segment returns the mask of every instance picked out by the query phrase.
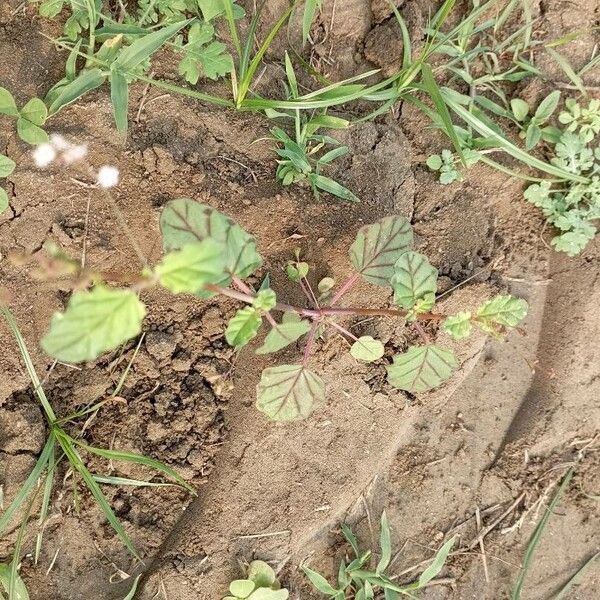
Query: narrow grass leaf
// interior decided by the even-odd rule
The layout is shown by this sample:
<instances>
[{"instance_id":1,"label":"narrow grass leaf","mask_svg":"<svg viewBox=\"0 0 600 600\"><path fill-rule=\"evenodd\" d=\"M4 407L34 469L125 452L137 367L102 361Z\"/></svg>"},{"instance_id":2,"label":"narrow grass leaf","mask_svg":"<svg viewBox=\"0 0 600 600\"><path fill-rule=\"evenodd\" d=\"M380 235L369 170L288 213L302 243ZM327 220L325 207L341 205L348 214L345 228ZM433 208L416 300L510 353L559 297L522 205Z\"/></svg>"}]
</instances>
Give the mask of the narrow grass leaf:
<instances>
[{"instance_id":1,"label":"narrow grass leaf","mask_svg":"<svg viewBox=\"0 0 600 600\"><path fill-rule=\"evenodd\" d=\"M389 565L391 558L391 534L386 512L382 512L380 524L380 544L381 556L376 568L377 574L383 573Z\"/></svg>"},{"instance_id":2,"label":"narrow grass leaf","mask_svg":"<svg viewBox=\"0 0 600 600\"><path fill-rule=\"evenodd\" d=\"M51 115L55 114L65 106L77 100L90 91L99 87L107 80L107 74L98 68L93 68L82 72L72 81L60 89L58 93L49 106L49 112Z\"/></svg>"},{"instance_id":3,"label":"narrow grass leaf","mask_svg":"<svg viewBox=\"0 0 600 600\"><path fill-rule=\"evenodd\" d=\"M128 125L128 114L129 92L127 79L118 70L113 70L111 74L111 100L113 108L113 113L116 126L118 131L126 132Z\"/></svg>"},{"instance_id":4,"label":"narrow grass leaf","mask_svg":"<svg viewBox=\"0 0 600 600\"><path fill-rule=\"evenodd\" d=\"M12 563L8 565L0 563L0 583L1 585L9 596L9 600L29 600L29 595L24 582L17 572L16 576L13 575ZM1 594L0 594L0 599L5 597Z\"/></svg>"},{"instance_id":5,"label":"narrow grass leaf","mask_svg":"<svg viewBox=\"0 0 600 600\"><path fill-rule=\"evenodd\" d=\"M322 0L305 0L305 4L303 13L302 24L302 44L305 45L308 40L309 35L316 11L320 7Z\"/></svg>"},{"instance_id":6,"label":"narrow grass leaf","mask_svg":"<svg viewBox=\"0 0 600 600\"><path fill-rule=\"evenodd\" d=\"M567 59L551 47L546 46L545 49L562 69L566 75L576 87L583 96L588 96L587 91L584 83L582 79L575 71Z\"/></svg>"},{"instance_id":7,"label":"narrow grass leaf","mask_svg":"<svg viewBox=\"0 0 600 600\"><path fill-rule=\"evenodd\" d=\"M532 563L532 560L543 533L551 516L573 477L574 469L571 467L563 478L559 486L550 503L547 507L540 521L534 530L529 540L521 568L511 595L511 600L520 600L526 578Z\"/></svg>"},{"instance_id":8,"label":"narrow grass leaf","mask_svg":"<svg viewBox=\"0 0 600 600\"><path fill-rule=\"evenodd\" d=\"M79 454L72 444L76 441L63 433L58 436L58 440L73 469L77 471L83 480L95 499L107 520L123 543L134 557L141 559L140 555L127 534L119 520L114 513L102 491L92 475L83 462Z\"/></svg>"},{"instance_id":9,"label":"narrow grass leaf","mask_svg":"<svg viewBox=\"0 0 600 600\"><path fill-rule=\"evenodd\" d=\"M419 588L423 587L438 575L441 571L457 538L453 537L445 543L437 552L432 562L420 576L417 583Z\"/></svg>"},{"instance_id":10,"label":"narrow grass leaf","mask_svg":"<svg viewBox=\"0 0 600 600\"><path fill-rule=\"evenodd\" d=\"M305 574L309 579L314 586L321 592L330 596L334 596L338 594L338 590L332 587L326 579L322 575L315 571L307 567L303 566L302 568Z\"/></svg>"},{"instance_id":11,"label":"narrow grass leaf","mask_svg":"<svg viewBox=\"0 0 600 600\"><path fill-rule=\"evenodd\" d=\"M136 40L129 46L121 51L119 55L113 64L113 69L117 69L125 73L135 68L147 59L167 41L183 28L189 24L193 20L185 20L166 26L161 29Z\"/></svg>"},{"instance_id":12,"label":"narrow grass leaf","mask_svg":"<svg viewBox=\"0 0 600 600\"><path fill-rule=\"evenodd\" d=\"M564 180L571 180L583 183L588 183L587 178L566 171L533 156L515 145L496 131L488 126L453 99L445 88L442 91L447 103L457 115L480 134L495 141L499 148L503 150L511 156L516 159L531 167L542 171Z\"/></svg>"},{"instance_id":13,"label":"narrow grass leaf","mask_svg":"<svg viewBox=\"0 0 600 600\"><path fill-rule=\"evenodd\" d=\"M457 134L450 115L447 105L435 80L433 74L431 67L426 63L422 65L423 85L434 104L443 125L444 130L450 139L455 149L463 164L465 163L462 144Z\"/></svg>"},{"instance_id":14,"label":"narrow grass leaf","mask_svg":"<svg viewBox=\"0 0 600 600\"><path fill-rule=\"evenodd\" d=\"M175 470L163 463L155 459L136 453L118 450L105 449L87 445L75 439L74 442L85 450L93 454L115 461L119 461L142 465L162 473L175 481L181 486L193 494L196 493L193 487L186 482Z\"/></svg>"},{"instance_id":15,"label":"narrow grass leaf","mask_svg":"<svg viewBox=\"0 0 600 600\"><path fill-rule=\"evenodd\" d=\"M588 568L596 559L600 557L600 552L597 552L588 559L586 561L574 574L567 582L553 600L561 600L567 597L567 595L572 588L579 579Z\"/></svg>"},{"instance_id":16,"label":"narrow grass leaf","mask_svg":"<svg viewBox=\"0 0 600 600\"><path fill-rule=\"evenodd\" d=\"M27 497L36 486L37 481L46 467L52 454L55 442L54 434L50 434L38 459L34 467L17 493L15 497L6 510L5 510L0 518L0 533L6 528Z\"/></svg>"}]
</instances>

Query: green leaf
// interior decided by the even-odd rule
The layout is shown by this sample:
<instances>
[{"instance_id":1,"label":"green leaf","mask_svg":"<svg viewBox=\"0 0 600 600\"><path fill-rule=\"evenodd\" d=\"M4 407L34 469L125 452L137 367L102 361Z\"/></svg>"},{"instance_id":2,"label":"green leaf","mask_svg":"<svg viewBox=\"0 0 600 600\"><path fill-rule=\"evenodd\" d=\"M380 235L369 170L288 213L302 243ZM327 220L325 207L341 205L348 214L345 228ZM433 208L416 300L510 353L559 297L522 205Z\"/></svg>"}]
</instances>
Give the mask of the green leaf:
<instances>
[{"instance_id":1,"label":"green leaf","mask_svg":"<svg viewBox=\"0 0 600 600\"><path fill-rule=\"evenodd\" d=\"M383 219L373 224L362 227L359 231L355 241L350 248L350 258L355 269L369 282L381 286L389 286L391 278L394 272L394 265L400 256L411 248L413 243L413 235L411 226L409 221L403 217L392 216Z\"/></svg>"},{"instance_id":2,"label":"green leaf","mask_svg":"<svg viewBox=\"0 0 600 600\"><path fill-rule=\"evenodd\" d=\"M245 13L242 7L236 4L231 0L195 0L202 11L202 15L205 21L210 21L217 17L222 15L225 11L225 1L231 6L233 18L237 19L242 18Z\"/></svg>"},{"instance_id":3,"label":"green leaf","mask_svg":"<svg viewBox=\"0 0 600 600\"><path fill-rule=\"evenodd\" d=\"M114 289L98 285L90 291L78 291L74 292L64 313L55 313L51 321L50 330L41 340L41 347L55 359L67 362L80 362L94 359L104 352L111 350L140 333L142 321L145 315L145 307L133 291L125 289Z\"/></svg>"},{"instance_id":4,"label":"green leaf","mask_svg":"<svg viewBox=\"0 0 600 600\"><path fill-rule=\"evenodd\" d=\"M38 126L31 122L21 117L17 118L17 132L20 138L27 143L33 145L37 145L49 142L48 134Z\"/></svg>"},{"instance_id":5,"label":"green leaf","mask_svg":"<svg viewBox=\"0 0 600 600\"><path fill-rule=\"evenodd\" d=\"M8 157L4 155L0 154L0 177L6 177L10 176L13 172L16 166L16 164L13 160Z\"/></svg>"},{"instance_id":6,"label":"green leaf","mask_svg":"<svg viewBox=\"0 0 600 600\"><path fill-rule=\"evenodd\" d=\"M321 378L301 365L281 365L276 367L267 368L262 372L261 379L257 387L257 408L264 413L271 419L277 421L288 421L309 417L316 406L324 401L325 393L325 387Z\"/></svg>"},{"instance_id":7,"label":"green leaf","mask_svg":"<svg viewBox=\"0 0 600 600\"><path fill-rule=\"evenodd\" d=\"M275 590L267 588L259 588L254 591L249 597L248 595L248 600L287 600L289 597L289 591L285 589L281 589Z\"/></svg>"},{"instance_id":8,"label":"green leaf","mask_svg":"<svg viewBox=\"0 0 600 600\"><path fill-rule=\"evenodd\" d=\"M253 302L253 306L258 310L267 311L271 310L276 304L276 295L273 290L268 288L260 290L257 295Z\"/></svg>"},{"instance_id":9,"label":"green leaf","mask_svg":"<svg viewBox=\"0 0 600 600\"><path fill-rule=\"evenodd\" d=\"M447 317L442 323L442 331L455 339L461 339L469 336L472 330L471 313L468 311L462 311Z\"/></svg>"},{"instance_id":10,"label":"green leaf","mask_svg":"<svg viewBox=\"0 0 600 600\"><path fill-rule=\"evenodd\" d=\"M208 78L215 80L233 71L234 67L232 56L227 51L226 45L220 42L215 41L206 46L199 47L192 49L188 49L185 57L179 62L179 73L182 74L189 83L196 84L201 74Z\"/></svg>"},{"instance_id":11,"label":"green leaf","mask_svg":"<svg viewBox=\"0 0 600 600\"><path fill-rule=\"evenodd\" d=\"M428 63L423 63L421 67L422 77L422 83L425 90L429 95L435 106L436 111L443 129L450 139L455 149L463 164L465 163L463 152L463 145L456 132L456 129L452 121L447 104L433 75L433 71L431 67Z\"/></svg>"},{"instance_id":12,"label":"green leaf","mask_svg":"<svg viewBox=\"0 0 600 600\"><path fill-rule=\"evenodd\" d=\"M438 575L443 567L455 542L455 538L453 537L444 544L438 551L433 561L421 575L418 580L418 586L419 588L423 587Z\"/></svg>"},{"instance_id":13,"label":"green leaf","mask_svg":"<svg viewBox=\"0 0 600 600\"><path fill-rule=\"evenodd\" d=\"M247 598L254 590L256 586L254 582L249 580L235 580L231 582L229 588L231 593L235 596L239 598Z\"/></svg>"},{"instance_id":14,"label":"green leaf","mask_svg":"<svg viewBox=\"0 0 600 600\"><path fill-rule=\"evenodd\" d=\"M160 284L174 293L196 293L209 283L216 283L222 280L225 266L224 260L223 245L209 238L202 241L189 244L179 250L168 253L163 258L160 264L156 266L155 271L159 278Z\"/></svg>"},{"instance_id":15,"label":"green leaf","mask_svg":"<svg viewBox=\"0 0 600 600\"><path fill-rule=\"evenodd\" d=\"M313 22L315 13L317 9L321 6L322 0L306 0L303 13L302 24L302 45L306 44L310 33L311 26Z\"/></svg>"},{"instance_id":16,"label":"green leaf","mask_svg":"<svg viewBox=\"0 0 600 600\"><path fill-rule=\"evenodd\" d=\"M527 129L526 133L526 137L525 146L527 150L531 150L537 145L540 140L542 136L542 132L540 128L535 124L531 123Z\"/></svg>"},{"instance_id":17,"label":"green leaf","mask_svg":"<svg viewBox=\"0 0 600 600\"><path fill-rule=\"evenodd\" d=\"M234 316L229 321L225 334L226 341L232 346L236 348L241 348L257 335L258 330L262 322L262 318L257 309L252 306L248 306L237 310Z\"/></svg>"},{"instance_id":18,"label":"green leaf","mask_svg":"<svg viewBox=\"0 0 600 600\"><path fill-rule=\"evenodd\" d=\"M118 71L112 70L110 79L111 83L111 99L115 123L118 131L125 132L128 127L128 114L129 92L127 79Z\"/></svg>"},{"instance_id":19,"label":"green leaf","mask_svg":"<svg viewBox=\"0 0 600 600\"><path fill-rule=\"evenodd\" d=\"M101 86L107 80L107 75L97 68L82 71L75 79L60 89L57 95L53 96L52 101L49 107L49 112L51 115L56 113L65 106L77 100L88 92Z\"/></svg>"},{"instance_id":20,"label":"green leaf","mask_svg":"<svg viewBox=\"0 0 600 600\"><path fill-rule=\"evenodd\" d=\"M262 345L256 351L257 354L265 354L275 352L293 343L310 330L310 325L309 321L301 319L297 313L289 312L283 314L282 323L275 326L268 333Z\"/></svg>"},{"instance_id":21,"label":"green leaf","mask_svg":"<svg viewBox=\"0 0 600 600\"><path fill-rule=\"evenodd\" d=\"M515 297L510 295L498 295L492 299L481 304L475 316L475 320L481 329L489 333L498 333L500 327L516 327L526 315L528 310L528 304L524 299Z\"/></svg>"},{"instance_id":22,"label":"green leaf","mask_svg":"<svg viewBox=\"0 0 600 600\"><path fill-rule=\"evenodd\" d=\"M429 156L426 162L426 165L432 170L436 171L440 169L443 163L442 159L440 155L435 154L430 156Z\"/></svg>"},{"instance_id":23,"label":"green leaf","mask_svg":"<svg viewBox=\"0 0 600 600\"><path fill-rule=\"evenodd\" d=\"M334 180L326 176L315 174L310 174L310 182L320 190L331 194L344 200L355 202L360 202L359 198L352 193L351 191Z\"/></svg>"},{"instance_id":24,"label":"green leaf","mask_svg":"<svg viewBox=\"0 0 600 600\"><path fill-rule=\"evenodd\" d=\"M230 282L231 274L244 279L261 266L262 260L256 249L256 240L231 219L209 206L186 198L181 198L167 203L161 215L160 225L163 241L163 246L166 251L179 249L188 244L211 238L225 246L225 252L226 274L219 284L226 285Z\"/></svg>"},{"instance_id":25,"label":"green leaf","mask_svg":"<svg viewBox=\"0 0 600 600\"><path fill-rule=\"evenodd\" d=\"M311 582L315 587L319 591L330 596L334 596L340 591L332 587L329 583L322 575L315 571L302 565L302 569Z\"/></svg>"},{"instance_id":26,"label":"green leaf","mask_svg":"<svg viewBox=\"0 0 600 600\"><path fill-rule=\"evenodd\" d=\"M7 88L0 87L0 114L3 114L11 116L18 116L19 114L14 98L10 92Z\"/></svg>"},{"instance_id":27,"label":"green leaf","mask_svg":"<svg viewBox=\"0 0 600 600\"><path fill-rule=\"evenodd\" d=\"M120 70L125 74L130 72L146 60L167 41L183 28L189 24L192 20L184 20L164 27L154 32L137 39L129 46L121 51L119 55L113 64L113 68Z\"/></svg>"},{"instance_id":28,"label":"green leaf","mask_svg":"<svg viewBox=\"0 0 600 600\"><path fill-rule=\"evenodd\" d=\"M408 251L401 255L394 265L394 273L390 281L391 285L394 290L394 299L395 303L407 309L411 309L419 300L437 292L437 270L430 264L425 256L419 253L412 251Z\"/></svg>"},{"instance_id":29,"label":"green leaf","mask_svg":"<svg viewBox=\"0 0 600 600\"><path fill-rule=\"evenodd\" d=\"M519 98L512 98L510 104L511 110L514 116L517 121L522 122L526 119L529 114L529 106L527 102Z\"/></svg>"},{"instance_id":30,"label":"green leaf","mask_svg":"<svg viewBox=\"0 0 600 600\"><path fill-rule=\"evenodd\" d=\"M367 362L372 362L381 358L384 354L384 346L382 342L370 336L362 336L357 340L355 341L351 347L350 352L355 359Z\"/></svg>"},{"instance_id":31,"label":"green leaf","mask_svg":"<svg viewBox=\"0 0 600 600\"><path fill-rule=\"evenodd\" d=\"M196 493L193 487L186 482L176 471L167 465L157 460L141 454L115 449L106 449L88 445L78 440L72 441L90 453L91 453L113 461L118 461L142 465L150 468L171 478L180 486L194 494Z\"/></svg>"},{"instance_id":32,"label":"green leaf","mask_svg":"<svg viewBox=\"0 0 600 600\"><path fill-rule=\"evenodd\" d=\"M248 579L254 582L257 588L266 587L270 587L276 582L276 574L272 567L266 562L259 560L254 560L249 565L247 575L247 579Z\"/></svg>"},{"instance_id":33,"label":"green leaf","mask_svg":"<svg viewBox=\"0 0 600 600\"><path fill-rule=\"evenodd\" d=\"M548 120L556 109L560 100L561 90L554 90L540 103L534 115L534 118L538 124L540 124Z\"/></svg>"},{"instance_id":34,"label":"green leaf","mask_svg":"<svg viewBox=\"0 0 600 600\"><path fill-rule=\"evenodd\" d=\"M48 111L46 106L42 100L38 98L31 98L20 111L20 116L35 125L42 126L45 122L48 115Z\"/></svg>"},{"instance_id":35,"label":"green leaf","mask_svg":"<svg viewBox=\"0 0 600 600\"><path fill-rule=\"evenodd\" d=\"M0 186L0 214L4 211L9 207L9 200L7 192L2 188Z\"/></svg>"},{"instance_id":36,"label":"green leaf","mask_svg":"<svg viewBox=\"0 0 600 600\"><path fill-rule=\"evenodd\" d=\"M449 378L453 371L458 365L455 357L452 351L441 348L433 344L420 347L411 347L404 353L394 356L392 365L387 367L388 381L393 386L406 391L414 393L423 392L436 387L441 383Z\"/></svg>"},{"instance_id":37,"label":"green leaf","mask_svg":"<svg viewBox=\"0 0 600 600\"><path fill-rule=\"evenodd\" d=\"M381 556L376 568L376 573L379 574L383 573L390 563L391 557L391 537L389 525L386 512L384 510L381 516L380 531L380 542Z\"/></svg>"},{"instance_id":38,"label":"green leaf","mask_svg":"<svg viewBox=\"0 0 600 600\"><path fill-rule=\"evenodd\" d=\"M52 18L58 15L62 11L64 3L64 0L43 0L39 6L38 10L40 15L47 18Z\"/></svg>"},{"instance_id":39,"label":"green leaf","mask_svg":"<svg viewBox=\"0 0 600 600\"><path fill-rule=\"evenodd\" d=\"M21 577L17 574L13 587L13 593L10 598L10 600L29 600L29 595L26 587ZM6 564L0 564L0 583L7 594L10 592L11 586L11 566ZM0 594L0 598L3 598L2 594ZM16 561L16 558L12 559Z\"/></svg>"}]
</instances>

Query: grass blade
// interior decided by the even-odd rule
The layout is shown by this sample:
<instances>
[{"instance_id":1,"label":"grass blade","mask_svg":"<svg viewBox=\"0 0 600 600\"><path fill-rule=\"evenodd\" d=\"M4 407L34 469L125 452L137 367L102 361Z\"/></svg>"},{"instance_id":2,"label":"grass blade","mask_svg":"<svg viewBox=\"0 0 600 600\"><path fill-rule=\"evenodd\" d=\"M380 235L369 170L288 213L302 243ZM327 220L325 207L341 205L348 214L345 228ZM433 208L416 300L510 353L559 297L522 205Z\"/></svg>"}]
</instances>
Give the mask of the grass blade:
<instances>
[{"instance_id":1,"label":"grass blade","mask_svg":"<svg viewBox=\"0 0 600 600\"><path fill-rule=\"evenodd\" d=\"M223 4L225 12L225 16L230 30L230 34L237 53L241 61L242 55L241 45L238 33L233 10L233 4L232 0L223 0Z\"/></svg>"},{"instance_id":2,"label":"grass blade","mask_svg":"<svg viewBox=\"0 0 600 600\"><path fill-rule=\"evenodd\" d=\"M320 6L323 0L306 0L304 9L303 13L302 26L302 45L304 46L308 40L309 35L316 11Z\"/></svg>"},{"instance_id":3,"label":"grass blade","mask_svg":"<svg viewBox=\"0 0 600 600\"><path fill-rule=\"evenodd\" d=\"M546 45L545 49L562 69L566 75L571 81L582 95L587 96L587 91L581 78L574 70L566 58L565 58L552 48Z\"/></svg>"},{"instance_id":4,"label":"grass blade","mask_svg":"<svg viewBox=\"0 0 600 600\"><path fill-rule=\"evenodd\" d=\"M179 484L166 482L151 482L120 477L112 476L106 476L93 474L94 480L99 483L110 485L121 485L139 487L181 487Z\"/></svg>"},{"instance_id":5,"label":"grass blade","mask_svg":"<svg viewBox=\"0 0 600 600\"><path fill-rule=\"evenodd\" d=\"M191 493L195 495L196 493L193 487L188 484L175 470L159 461L140 454L117 450L104 449L90 446L78 440L72 441L90 453L112 460L128 462L149 467L168 476Z\"/></svg>"},{"instance_id":6,"label":"grass blade","mask_svg":"<svg viewBox=\"0 0 600 600\"><path fill-rule=\"evenodd\" d=\"M118 131L122 132L126 132L128 127L128 101L129 96L128 83L125 77L118 70L113 70L111 74L111 100L113 108L113 113L116 126Z\"/></svg>"},{"instance_id":7,"label":"grass blade","mask_svg":"<svg viewBox=\"0 0 600 600\"><path fill-rule=\"evenodd\" d=\"M48 469L44 483L44 489L42 499L42 504L38 521L38 533L36 537L36 541L34 555L34 564L37 564L39 559L43 538L44 529L49 509L54 478L54 472L56 464L55 459L54 445L53 443L48 461Z\"/></svg>"},{"instance_id":8,"label":"grass blade","mask_svg":"<svg viewBox=\"0 0 600 600\"><path fill-rule=\"evenodd\" d=\"M570 482L574 472L573 466L567 472L560 484L549 505L547 506L543 516L531 535L525 554L522 565L511 596L511 600L520 600L525 580L529 570L533 557L549 519Z\"/></svg>"},{"instance_id":9,"label":"grass blade","mask_svg":"<svg viewBox=\"0 0 600 600\"><path fill-rule=\"evenodd\" d=\"M430 66L426 62L422 66L422 78L423 84L434 104L443 125L444 130L450 139L463 165L466 164L464 156L461 142L456 133L447 105L435 80Z\"/></svg>"},{"instance_id":10,"label":"grass blade","mask_svg":"<svg viewBox=\"0 0 600 600\"><path fill-rule=\"evenodd\" d=\"M51 433L34 467L9 506L0 518L0 532L3 531L10 522L15 513L23 503L29 494L34 488L38 479L48 464L51 454L52 456L55 440L54 435Z\"/></svg>"},{"instance_id":11,"label":"grass blade","mask_svg":"<svg viewBox=\"0 0 600 600\"><path fill-rule=\"evenodd\" d=\"M81 457L73 445L75 441L62 431L56 436L60 444L71 465L80 475L104 514L107 520L123 543L133 556L141 560L140 555L125 531L121 523L114 513L107 500L93 476L82 461Z\"/></svg>"},{"instance_id":12,"label":"grass blade","mask_svg":"<svg viewBox=\"0 0 600 600\"><path fill-rule=\"evenodd\" d=\"M264 55L281 28L285 23L289 17L293 9L293 5L288 8L272 28L263 43L250 63L244 78L240 83L237 101L238 107L240 107L248 92L256 71Z\"/></svg>"},{"instance_id":13,"label":"grass blade","mask_svg":"<svg viewBox=\"0 0 600 600\"><path fill-rule=\"evenodd\" d=\"M133 583L132 587L128 593L123 599L124 600L133 600L135 596L137 590L138 584L143 574L139 574L135 579Z\"/></svg>"},{"instance_id":14,"label":"grass blade","mask_svg":"<svg viewBox=\"0 0 600 600\"><path fill-rule=\"evenodd\" d=\"M183 28L191 23L192 19L188 19L165 27L136 40L129 46L122 50L113 64L114 68L124 72L134 69L153 54L157 50L168 40Z\"/></svg>"},{"instance_id":15,"label":"grass blade","mask_svg":"<svg viewBox=\"0 0 600 600\"><path fill-rule=\"evenodd\" d=\"M600 556L600 552L597 552L588 559L575 573L567 582L553 600L561 600L566 597L566 595L579 578L596 559Z\"/></svg>"},{"instance_id":16,"label":"grass blade","mask_svg":"<svg viewBox=\"0 0 600 600\"><path fill-rule=\"evenodd\" d=\"M56 421L56 416L46 397L40 381L27 348L25 341L11 312L6 305L0 303L0 310L5 318L11 332L15 338L27 371L33 386L33 390L43 407L47 417L50 422Z\"/></svg>"},{"instance_id":17,"label":"grass blade","mask_svg":"<svg viewBox=\"0 0 600 600\"><path fill-rule=\"evenodd\" d=\"M492 129L458 103L453 100L450 95L443 88L442 93L445 98L447 105L451 107L453 111L475 130L483 136L494 140L498 147L514 158L533 168L547 173L563 180L570 180L585 183L589 182L587 178L565 171L549 163L547 163L531 155L515 145Z\"/></svg>"}]
</instances>

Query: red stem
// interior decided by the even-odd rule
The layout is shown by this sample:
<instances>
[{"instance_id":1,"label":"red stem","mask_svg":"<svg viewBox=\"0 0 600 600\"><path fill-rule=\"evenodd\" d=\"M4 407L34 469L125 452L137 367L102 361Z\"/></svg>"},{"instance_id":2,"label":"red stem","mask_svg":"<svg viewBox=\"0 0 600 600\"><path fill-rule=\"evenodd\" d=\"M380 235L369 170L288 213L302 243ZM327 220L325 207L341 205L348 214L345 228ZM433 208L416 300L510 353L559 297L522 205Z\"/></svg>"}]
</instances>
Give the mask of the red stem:
<instances>
[{"instance_id":1,"label":"red stem","mask_svg":"<svg viewBox=\"0 0 600 600\"><path fill-rule=\"evenodd\" d=\"M352 274L334 295L331 301L330 306L334 306L348 290L350 290L353 286L358 280L361 274L357 273Z\"/></svg>"},{"instance_id":2,"label":"red stem","mask_svg":"<svg viewBox=\"0 0 600 600\"><path fill-rule=\"evenodd\" d=\"M284 312L294 312L302 316L315 319L325 316L343 315L356 316L378 316L405 317L408 312L407 310L367 308L358 307L340 308L329 306L318 309L312 309L296 307L288 304L278 302L273 309ZM204 289L250 304L253 304L254 296L228 288L223 288L213 284L205 284ZM439 321L445 319L446 315L428 312L426 313L417 313L416 319L422 321Z\"/></svg>"}]
</instances>

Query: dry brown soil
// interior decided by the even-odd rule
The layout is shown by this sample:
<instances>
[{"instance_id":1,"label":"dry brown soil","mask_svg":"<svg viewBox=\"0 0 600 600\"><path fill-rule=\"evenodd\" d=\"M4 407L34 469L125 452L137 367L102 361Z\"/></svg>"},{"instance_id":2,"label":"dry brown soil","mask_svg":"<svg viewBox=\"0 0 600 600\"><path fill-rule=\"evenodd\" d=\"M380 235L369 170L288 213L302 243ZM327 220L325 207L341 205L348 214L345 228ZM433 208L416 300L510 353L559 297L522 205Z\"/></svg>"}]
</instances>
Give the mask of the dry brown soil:
<instances>
[{"instance_id":1,"label":"dry brown soil","mask_svg":"<svg viewBox=\"0 0 600 600\"><path fill-rule=\"evenodd\" d=\"M118 164L124 177L115 197L131 231L150 263L161 257L158 222L161 206L170 199L187 195L229 213L257 237L266 264L256 281L268 271L280 298L303 302L281 269L299 247L312 268L312 283L329 274L341 281L350 271L347 249L361 225L393 213L412 219L419 246L440 270L440 292L466 282L443 301L445 311L473 304L501 289L526 297L532 307L522 334L513 333L503 342L476 337L456 348L464 366L442 390L413 397L393 389L385 381L384 365L361 367L349 356L345 341L333 335L321 341L314 362L328 384L328 403L307 421L284 426L270 423L252 406L257 376L273 359L255 356L253 344L237 357L224 341L223 330L235 304L146 292L145 340L117 400L105 406L86 430L85 440L96 445L138 451L168 463L199 489L195 499L173 488L150 489L106 487L107 497L145 558L145 566L133 561L82 486L64 466L60 467L39 563L32 564L35 522L27 531L21 570L33 600L103 600L124 598L136 574L145 573L137 597L145 599L217 600L249 559L262 558L276 566L293 599L317 599L298 569L302 562L331 575L344 552L339 521L351 523L366 546L376 539L379 514L388 510L396 553L391 571L408 582L448 535L459 534L458 551L442 574L445 581L422 592L423 599L508 599L531 531L568 466L575 465L575 477L544 535L522 597L527 600L549 599L600 546L600 473L599 243L592 244L573 260L550 252L540 213L522 200L522 181L477 165L464 182L442 187L424 165L426 157L447 144L414 108L406 104L374 122L354 128L344 136L353 153L332 172L362 198L353 206L324 196L318 202L302 188L281 189L274 181L274 153L264 138L269 124L259 116L223 111L135 84L131 94L131 129L125 142L113 130L108 92L102 88L50 120L50 129L89 144L92 164ZM11 208L0 216L0 278L56 412L62 416L110 393L134 352L135 340L126 349L79 368L52 363L36 345L52 313L66 303L67 290L32 278L30 265L16 267L7 256L17 251L36 254L51 239L79 259L85 246L87 265L105 269L129 269L137 260L112 211L78 173L53 168L40 174L6 120L0 121L0 150L17 160L18 168L8 181ZM386 1L325 0L321 22L316 28L312 60L332 76L346 76L375 64L390 73L398 64L402 47ZM13 340L3 324L0 329L0 478L5 507L35 464L47 431ZM14 91L20 102L35 94L41 96L62 75L63 58L37 32L57 33L59 26L38 19L33 8L17 0L2 0L0 7L0 84ZM531 2L538 36L548 40L581 29L579 40L562 49L576 67L584 63L597 42L598 6L594 0ZM346 323L357 333L376 335L388 344L385 362L415 334L390 320ZM563 72L545 56L538 58L549 79L520 86L518 93L533 100L566 80ZM600 561L594 562L567 598L590 600L600 597ZM417 42L431 6L426 1L397 1ZM145 470L90 458L87 465L95 472L137 478L149 476ZM364 283L347 300L371 306L387 304L388 297ZM0 561L10 559L17 523L0 542ZM282 71L270 65L260 85L276 85ZM274 16L285 3L274 1L266 7ZM589 74L586 84L599 86L599 72ZM291 347L282 357L294 361L300 349ZM480 546L477 532L493 527Z\"/></svg>"}]
</instances>

